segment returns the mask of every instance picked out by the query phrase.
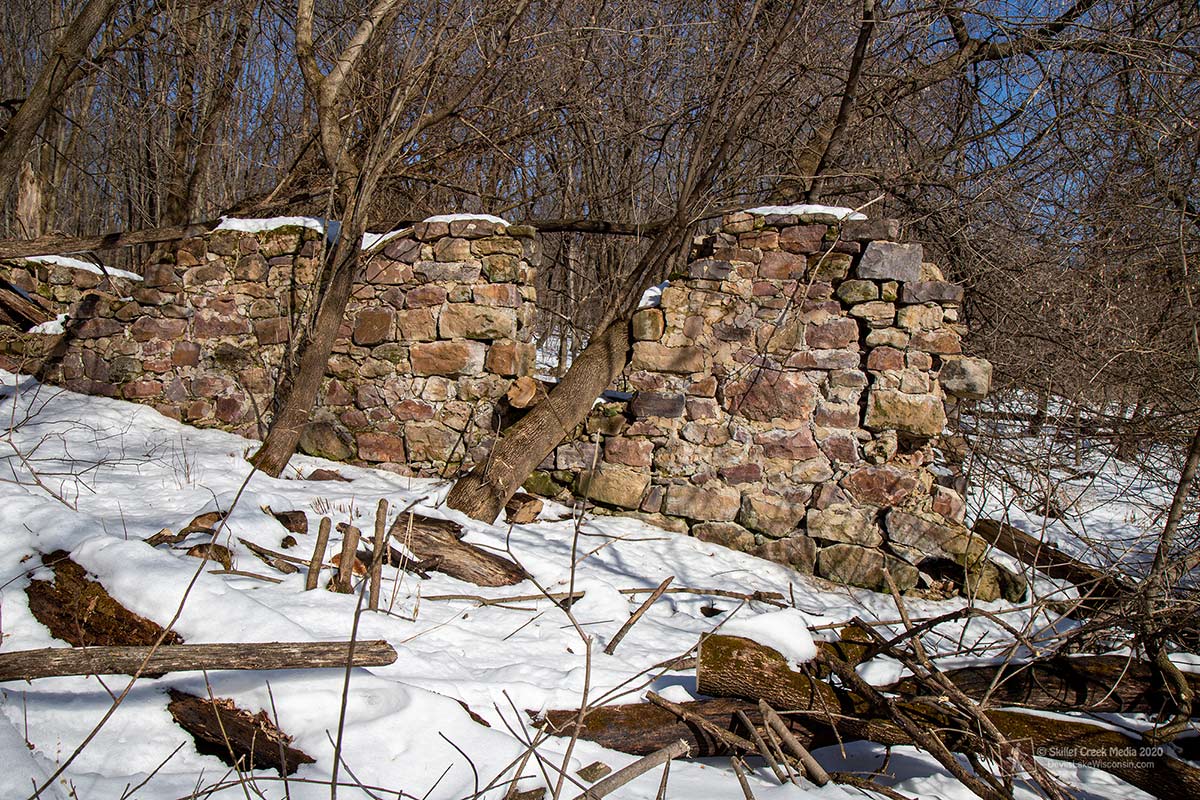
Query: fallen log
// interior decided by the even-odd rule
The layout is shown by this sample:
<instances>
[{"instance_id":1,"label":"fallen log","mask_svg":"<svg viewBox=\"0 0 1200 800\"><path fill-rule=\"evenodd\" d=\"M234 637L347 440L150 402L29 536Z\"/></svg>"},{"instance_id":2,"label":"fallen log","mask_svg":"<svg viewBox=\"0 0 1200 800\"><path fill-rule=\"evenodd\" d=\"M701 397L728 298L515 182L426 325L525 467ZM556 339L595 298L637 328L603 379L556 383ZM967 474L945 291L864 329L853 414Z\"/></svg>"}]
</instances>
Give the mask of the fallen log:
<instances>
[{"instance_id":1,"label":"fallen log","mask_svg":"<svg viewBox=\"0 0 1200 800\"><path fill-rule=\"evenodd\" d=\"M137 245L179 240L208 233L220 223L221 219L160 228L113 232L96 236L72 237L61 235L48 235L32 239L0 239L0 259L13 259L39 255L52 255L76 253L92 250L102 250L122 248Z\"/></svg>"},{"instance_id":2,"label":"fallen log","mask_svg":"<svg viewBox=\"0 0 1200 800\"><path fill-rule=\"evenodd\" d=\"M990 545L1051 577L1069 581L1079 589L1078 609L1088 613L1094 613L1131 594L1134 589L1132 583L1076 560L1052 545L1003 522L985 518L977 521L972 529Z\"/></svg>"},{"instance_id":3,"label":"fallen log","mask_svg":"<svg viewBox=\"0 0 1200 800\"><path fill-rule=\"evenodd\" d=\"M462 541L462 527L455 522L427 517L410 511L399 515L389 529L389 537L393 537L411 553L418 562L421 569L440 572L479 586L505 586L519 583L527 578L525 571L512 561Z\"/></svg>"},{"instance_id":4,"label":"fallen log","mask_svg":"<svg viewBox=\"0 0 1200 800\"><path fill-rule=\"evenodd\" d=\"M888 745L913 744L912 738L890 721L878 718L869 699L791 669L785 657L774 650L745 638L713 634L701 639L697 667L697 690L705 695L764 701L780 711L804 711L807 724L835 727L841 739L866 739ZM1200 796L1200 770L1166 754L1166 750L1148 741L1078 721L1028 715L1013 711L983 710L988 720L1008 741L1033 755L1047 756L1102 769L1161 799L1184 800ZM924 730L936 731L949 750L983 754L979 737L950 707L923 699L895 699L893 705Z\"/></svg>"},{"instance_id":5,"label":"fallen log","mask_svg":"<svg viewBox=\"0 0 1200 800\"><path fill-rule=\"evenodd\" d=\"M1057 656L1033 662L958 668L942 673L972 699L993 706L1013 706L1062 711L1169 713L1175 705L1151 664L1119 656L1090 656L1070 657ZM886 692L907 696L920 692L917 682L910 678L880 689ZM1195 693L1200 693L1200 675L1183 673Z\"/></svg>"},{"instance_id":6,"label":"fallen log","mask_svg":"<svg viewBox=\"0 0 1200 800\"><path fill-rule=\"evenodd\" d=\"M68 553L60 550L42 556L42 563L54 572L54 581L32 580L26 590L30 611L39 622L46 626L54 637L77 647L96 645L104 646L153 645L161 640L163 644L183 644L183 639L171 630L165 633L161 626L127 609L112 597L99 583L88 578L83 567L71 560Z\"/></svg>"},{"instance_id":7,"label":"fallen log","mask_svg":"<svg viewBox=\"0 0 1200 800\"><path fill-rule=\"evenodd\" d=\"M754 727L765 725L758 703L734 698L713 698L675 704L692 717L703 717L709 724L705 725L681 717L674 712L652 703L635 703L589 709L579 729L579 738L631 755L646 755L678 739L687 741L696 757L727 756L743 752L730 746L729 740L713 734L711 725L742 737L751 734L738 719L738 711L742 712ZM842 742L861 739L885 743L908 744L890 726L869 720L848 720L836 730L822 721L806 716L780 715L790 733L809 750ZM549 710L543 714L533 711L526 712L556 735L571 736L580 715L577 709Z\"/></svg>"},{"instance_id":8,"label":"fallen log","mask_svg":"<svg viewBox=\"0 0 1200 800\"><path fill-rule=\"evenodd\" d=\"M708 727L683 719L668 709L649 703L634 703L622 705L601 707L588 710L579 728L579 738L616 750L634 755L648 755L680 739L687 742L693 755L699 757L729 755L733 753L726 740L714 734ZM762 724L757 704L737 699L722 698L710 700L685 702L677 705L702 718L717 728L734 733L738 730L737 712L742 710L757 726ZM579 719L578 709L547 711L540 721L554 735L571 736ZM538 718L538 713L530 711L531 717Z\"/></svg>"},{"instance_id":9,"label":"fallen log","mask_svg":"<svg viewBox=\"0 0 1200 800\"><path fill-rule=\"evenodd\" d=\"M17 325L24 331L54 319L53 315L29 299L28 295L7 281L0 280L0 308L13 324Z\"/></svg>"},{"instance_id":10,"label":"fallen log","mask_svg":"<svg viewBox=\"0 0 1200 800\"><path fill-rule=\"evenodd\" d=\"M205 698L187 694L176 690L170 690L168 709L176 723L193 736L198 751L203 754L216 756L229 766L242 771L261 769L275 769L281 776L293 774L302 764L315 763L315 759L290 745L292 738L281 731L263 711L253 715L237 707L232 700L224 698Z\"/></svg>"},{"instance_id":11,"label":"fallen log","mask_svg":"<svg viewBox=\"0 0 1200 800\"><path fill-rule=\"evenodd\" d=\"M163 645L153 650L149 647L106 647L50 648L0 653L0 681L21 680L71 675L137 674L159 675L169 672L203 670L261 670L327 668L344 668L347 664L350 642L282 642ZM398 659L395 649L384 640L355 641L351 666L381 666L393 663Z\"/></svg>"}]
</instances>

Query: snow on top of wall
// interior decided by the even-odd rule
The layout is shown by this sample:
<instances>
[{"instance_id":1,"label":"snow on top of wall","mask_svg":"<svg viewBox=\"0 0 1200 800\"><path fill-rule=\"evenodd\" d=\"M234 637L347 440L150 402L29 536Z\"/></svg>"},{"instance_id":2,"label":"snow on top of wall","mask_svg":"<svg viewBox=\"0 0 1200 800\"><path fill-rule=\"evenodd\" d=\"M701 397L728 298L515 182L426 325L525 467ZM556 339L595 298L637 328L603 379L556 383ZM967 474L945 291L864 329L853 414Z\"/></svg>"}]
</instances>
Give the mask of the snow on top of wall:
<instances>
[{"instance_id":1,"label":"snow on top of wall","mask_svg":"<svg viewBox=\"0 0 1200 800\"><path fill-rule=\"evenodd\" d=\"M221 217L221 223L213 230L218 231L226 230L250 233L259 233L283 227L292 226L304 227L324 232L326 228L326 221L319 218L303 216L286 216L269 218L243 218Z\"/></svg>"},{"instance_id":2,"label":"snow on top of wall","mask_svg":"<svg viewBox=\"0 0 1200 800\"><path fill-rule=\"evenodd\" d=\"M97 274L107 274L112 277L117 277L140 281L142 280L142 276L132 272L106 266L102 269L94 263L59 255L45 255L24 258L25 261L54 265L85 271Z\"/></svg>"},{"instance_id":3,"label":"snow on top of wall","mask_svg":"<svg viewBox=\"0 0 1200 800\"><path fill-rule=\"evenodd\" d=\"M368 250L385 243L409 230L405 228L390 231L382 234L370 233L371 232L364 233L361 246L363 250Z\"/></svg>"},{"instance_id":4,"label":"snow on top of wall","mask_svg":"<svg viewBox=\"0 0 1200 800\"><path fill-rule=\"evenodd\" d=\"M478 220L490 222L507 226L511 224L506 220L500 217L492 215L479 213L454 213L437 215L426 218L424 222L428 223L433 222L451 222L465 220Z\"/></svg>"},{"instance_id":5,"label":"snow on top of wall","mask_svg":"<svg viewBox=\"0 0 1200 800\"><path fill-rule=\"evenodd\" d=\"M842 220L867 220L866 216L847 207L821 205L813 204L797 204L784 206L764 206L746 209L747 213L764 216L769 215L791 215L826 214L834 216Z\"/></svg>"},{"instance_id":6,"label":"snow on top of wall","mask_svg":"<svg viewBox=\"0 0 1200 800\"><path fill-rule=\"evenodd\" d=\"M716 632L726 635L745 638L776 651L785 657L791 666L797 668L816 657L817 650L808 626L807 616L792 607L780 610L744 617L734 617Z\"/></svg>"}]
</instances>

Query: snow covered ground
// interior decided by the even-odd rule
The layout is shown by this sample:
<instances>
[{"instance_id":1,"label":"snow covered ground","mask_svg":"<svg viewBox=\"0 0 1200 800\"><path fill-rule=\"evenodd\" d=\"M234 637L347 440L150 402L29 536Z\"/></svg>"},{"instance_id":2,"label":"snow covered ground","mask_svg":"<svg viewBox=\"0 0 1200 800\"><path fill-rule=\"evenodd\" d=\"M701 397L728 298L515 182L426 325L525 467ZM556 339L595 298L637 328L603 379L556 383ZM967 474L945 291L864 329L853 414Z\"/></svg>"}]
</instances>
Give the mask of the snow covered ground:
<instances>
[{"instance_id":1,"label":"snow covered ground","mask_svg":"<svg viewBox=\"0 0 1200 800\"><path fill-rule=\"evenodd\" d=\"M500 778L482 797L501 798L527 738L537 735L524 711L638 700L649 688L677 701L696 696L692 673L659 671L653 666L690 650L700 635L734 618L742 628L785 638L791 624L798 661L810 636L832 638L837 624L855 617L895 620L890 598L801 576L777 565L627 519L587 515L550 503L536 523L512 526L479 524L439 505L449 485L297 456L281 480L253 473L245 459L256 443L225 433L187 428L136 404L73 394L5 373L0 391L0 522L0 621L3 651L61 645L30 615L24 591L30 580L48 575L35 554L65 549L127 607L161 624L170 623L189 643L339 640L351 637L357 597L304 590L304 573L284 576L279 584L207 572L213 567L183 553L209 536L198 533L177 546L153 548L141 541L165 527L177 532L203 511L231 510L217 541L233 550L239 570L270 571L237 540L241 537L276 550L287 531L261 508L306 511L312 530L293 553L309 555L321 515L369 527L378 499L387 498L394 514L407 507L463 523L468 541L517 558L533 580L501 589L482 589L433 572L429 580L385 569L385 613L362 612L358 637L388 640L400 654L394 665L352 671L342 740L339 797L467 798ZM0 797L26 797L66 763L42 797L117 798L250 797L328 797L344 680L341 669L300 671L180 673L138 681L94 737L89 738L129 680L120 676L55 678L0 684ZM206 694L206 679L214 696L231 698L248 711L266 710L317 763L303 767L285 785L271 772L257 772L249 789L215 757L201 755L166 711L168 688ZM859 744L817 753L831 768L868 772L882 767L891 785L913 798L969 798L933 760L909 747L892 749ZM795 610L701 594L667 594L631 631L611 657L602 649L643 599L619 590L652 588L670 575L675 587L781 592ZM667 797L735 799L744 797L726 761L674 762ZM947 659L1007 652L1014 642L997 623L977 618L946 625L930 644ZM1140 798L1141 793L1100 771L1047 761L1058 775L1095 798ZM758 799L863 797L846 787L780 786L763 766L749 776ZM436 599L438 595L517 596L570 589L587 592L571 609L587 640L559 607L544 599L483 606L473 601ZM529 762L520 789L555 783L568 741L550 739L538 749L546 769ZM617 769L634 758L579 741L568 759L566 798L577 794L575 770L598 759ZM987 604L1009 624L1034 636L1054 623L1019 606ZM612 795L619 798L655 798L662 771L656 769ZM915 618L946 613L964 601L913 601L908 609ZM1108 508L1102 491L1089 524L1117 526L1121 513ZM878 661L863 667L864 677L882 683L896 678L896 665ZM350 483L303 480L315 467L336 468ZM1000 493L971 499L995 512ZM458 700L486 719L491 728L473 722Z\"/></svg>"}]
</instances>

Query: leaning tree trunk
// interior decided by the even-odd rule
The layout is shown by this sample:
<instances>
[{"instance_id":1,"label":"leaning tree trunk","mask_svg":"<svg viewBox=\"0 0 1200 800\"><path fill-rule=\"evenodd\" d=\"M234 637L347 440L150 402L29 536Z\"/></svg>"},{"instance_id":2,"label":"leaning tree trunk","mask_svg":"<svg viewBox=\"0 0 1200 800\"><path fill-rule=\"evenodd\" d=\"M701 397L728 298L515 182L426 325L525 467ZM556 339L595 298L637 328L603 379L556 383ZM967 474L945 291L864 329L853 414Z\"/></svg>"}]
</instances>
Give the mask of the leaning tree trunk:
<instances>
[{"instance_id":1,"label":"leaning tree trunk","mask_svg":"<svg viewBox=\"0 0 1200 800\"><path fill-rule=\"evenodd\" d=\"M360 253L354 244L361 240L361 231L342 236L332 257L333 273L322 297L311 326L305 329L298 347L298 357L282 364L275 412L262 445L250 460L257 469L274 477L279 476L296 450L302 433L309 420L325 375L340 326L353 289L354 278Z\"/></svg>"},{"instance_id":2,"label":"leaning tree trunk","mask_svg":"<svg viewBox=\"0 0 1200 800\"><path fill-rule=\"evenodd\" d=\"M507 502L528 476L573 428L585 419L595 400L618 376L627 363L630 341L628 317L621 315L594 338L580 354L559 384L538 404L506 431L489 457L456 483L447 496L447 505L476 519L491 523L497 518Z\"/></svg>"}]
</instances>

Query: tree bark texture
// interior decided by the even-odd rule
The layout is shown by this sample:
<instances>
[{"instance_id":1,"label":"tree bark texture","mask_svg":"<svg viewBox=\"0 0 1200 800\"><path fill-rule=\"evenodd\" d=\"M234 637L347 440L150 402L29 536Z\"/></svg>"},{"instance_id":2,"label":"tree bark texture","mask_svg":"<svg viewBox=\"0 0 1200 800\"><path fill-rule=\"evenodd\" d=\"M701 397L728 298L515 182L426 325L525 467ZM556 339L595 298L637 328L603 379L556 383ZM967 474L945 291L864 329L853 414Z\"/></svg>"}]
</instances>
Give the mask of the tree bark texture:
<instances>
[{"instance_id":1,"label":"tree bark texture","mask_svg":"<svg viewBox=\"0 0 1200 800\"><path fill-rule=\"evenodd\" d=\"M213 670L259 670L346 667L351 642L338 642L282 642L162 645L151 652L151 647L106 647L50 648L0 653L0 681L23 680L70 675L136 674L156 675L176 671ZM397 657L395 649L384 640L355 641L351 665L356 666L381 666L393 663Z\"/></svg>"},{"instance_id":2,"label":"tree bark texture","mask_svg":"<svg viewBox=\"0 0 1200 800\"><path fill-rule=\"evenodd\" d=\"M303 752L290 746L292 738L281 731L263 711L253 715L239 708L229 699L199 697L171 689L168 709L176 723L193 736L198 751L203 754L216 756L228 765L243 771L258 769L275 769L281 776L293 774L302 764L315 763L315 759Z\"/></svg>"},{"instance_id":3,"label":"tree bark texture","mask_svg":"<svg viewBox=\"0 0 1200 800\"><path fill-rule=\"evenodd\" d=\"M302 333L297 357L294 364L289 362L281 366L280 384L276 394L278 404L263 443L250 460L257 469L274 477L279 476L295 451L316 401L352 290L359 257L358 245L362 231L344 232L330 258L333 266L328 286L321 297L310 330Z\"/></svg>"},{"instance_id":4,"label":"tree bark texture","mask_svg":"<svg viewBox=\"0 0 1200 800\"><path fill-rule=\"evenodd\" d=\"M505 586L519 583L527 577L523 569L508 559L461 541L462 527L449 521L430 518L411 512L398 515L389 533L417 558L419 569L437 571L467 582L482 586Z\"/></svg>"},{"instance_id":5,"label":"tree bark texture","mask_svg":"<svg viewBox=\"0 0 1200 800\"><path fill-rule=\"evenodd\" d=\"M30 611L36 619L48 628L52 635L77 647L94 645L107 646L150 646L158 642L164 631L159 625L128 610L111 596L100 584L87 578L85 570L71 559L65 551L55 551L42 557L42 562L54 572L54 581L33 580L26 589ZM162 644L183 644L183 639L173 632L167 632Z\"/></svg>"}]
</instances>

